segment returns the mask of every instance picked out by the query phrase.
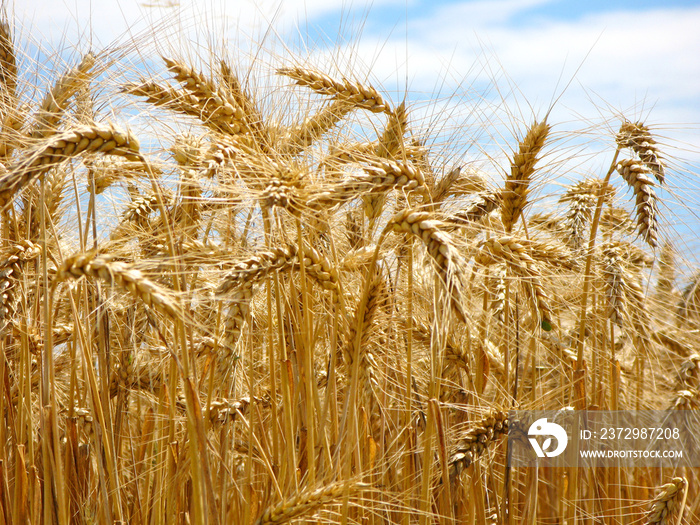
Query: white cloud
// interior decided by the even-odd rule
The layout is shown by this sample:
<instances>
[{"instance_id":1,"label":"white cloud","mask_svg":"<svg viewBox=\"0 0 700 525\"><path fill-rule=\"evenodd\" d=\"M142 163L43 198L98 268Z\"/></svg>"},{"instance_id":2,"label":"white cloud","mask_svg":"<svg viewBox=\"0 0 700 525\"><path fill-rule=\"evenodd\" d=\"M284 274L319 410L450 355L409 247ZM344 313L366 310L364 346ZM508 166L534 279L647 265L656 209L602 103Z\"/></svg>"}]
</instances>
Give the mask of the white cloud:
<instances>
[{"instance_id":1,"label":"white cloud","mask_svg":"<svg viewBox=\"0 0 700 525\"><path fill-rule=\"evenodd\" d=\"M571 77L576 78L555 110L554 117L567 119L564 109L598 118L590 101L621 111L632 109L631 118L639 117L662 123L700 123L700 62L695 58L700 47L700 8L602 11L564 20L544 17L550 0L496 0L427 5L417 2L398 0L353 1L349 0L58 0L26 0L15 2L14 11L34 39L48 49L91 38L97 47L125 39L128 27L134 35L154 25L181 27L187 44L225 35L236 44L260 38L271 22L284 41L293 30L324 23L330 32L356 17L366 16L368 24L357 22L363 33L347 30L350 44L339 43L334 51L315 49L314 54L328 54L341 70L372 70L371 77L388 89L399 90L391 95L401 98L404 89L428 94L440 91L443 95L477 86L477 92L496 78L503 93L510 91L505 75L522 94L517 99L532 104L541 115ZM687 136L688 142L698 141L697 137ZM534 8L540 15L531 17ZM403 27L404 13L408 18Z\"/></svg>"},{"instance_id":2,"label":"white cloud","mask_svg":"<svg viewBox=\"0 0 700 525\"><path fill-rule=\"evenodd\" d=\"M440 86L443 94L470 88L474 84L483 88L489 80L497 80L502 93L508 93L511 86L520 92L513 97L524 107L522 117L528 118L527 104L532 104L537 115L542 116L569 80L574 80L553 111L553 120L570 120L573 114L600 121L604 116L611 119L621 113L632 119L643 119L652 124L664 124L664 132L675 140L691 143L693 151L687 155L700 161L700 62L696 59L700 46L700 8L686 8L600 12L566 20L548 19L540 16L528 24L522 23L528 10L547 2L506 0L501 2L466 2L441 7L421 18L409 19L405 35L395 35L388 39L382 35L363 35L363 40L349 52L361 54L364 62L374 64L373 77L383 82L401 81L408 76L411 90L433 92Z\"/></svg>"},{"instance_id":3,"label":"white cloud","mask_svg":"<svg viewBox=\"0 0 700 525\"><path fill-rule=\"evenodd\" d=\"M226 34L235 44L260 38L271 22L284 41L296 27L302 34L308 26L325 23L324 29L332 31L358 16L362 34L348 30L349 45L341 42L332 50L317 49L312 52L336 63L339 70L373 71L371 77L399 99L407 87L416 96L484 89L495 79L506 96L512 87L521 93L512 96L522 104L523 119L530 103L538 114L543 114L568 80L575 79L554 110L554 119L569 120L572 112L599 120L595 105L627 113L630 118L644 118L653 123L692 123L697 131L700 120L700 62L695 58L700 47L700 8L601 11L564 20L545 17L547 5L553 0L497 0L428 5L398 0L355 2L348 0L179 0L176 7L152 7L157 4L168 5L169 0L26 0L16 3L15 12L36 39L49 49L63 38L69 46L79 36L90 37L102 46L125 38L126 27L136 34L165 19L184 29L186 44ZM675 138L689 142L700 152L699 136L676 130ZM540 13L536 18L530 15L534 8Z\"/></svg>"}]
</instances>

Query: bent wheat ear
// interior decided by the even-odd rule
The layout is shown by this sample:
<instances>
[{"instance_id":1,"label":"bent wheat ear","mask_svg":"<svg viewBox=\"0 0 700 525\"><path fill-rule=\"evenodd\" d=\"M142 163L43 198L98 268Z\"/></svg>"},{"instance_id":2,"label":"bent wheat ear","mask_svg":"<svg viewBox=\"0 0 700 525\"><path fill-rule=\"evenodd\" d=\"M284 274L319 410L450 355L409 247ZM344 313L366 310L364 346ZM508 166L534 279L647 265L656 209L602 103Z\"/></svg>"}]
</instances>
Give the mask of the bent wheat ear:
<instances>
[{"instance_id":1,"label":"bent wheat ear","mask_svg":"<svg viewBox=\"0 0 700 525\"><path fill-rule=\"evenodd\" d=\"M127 83L122 86L121 91L123 93L135 96L146 97L146 102L158 106L162 106L173 111L197 117L201 117L201 110L198 106L198 101L194 95L176 90L169 86L163 86L151 81L144 81L137 83Z\"/></svg>"},{"instance_id":2,"label":"bent wheat ear","mask_svg":"<svg viewBox=\"0 0 700 525\"><path fill-rule=\"evenodd\" d=\"M501 211L503 224L507 233L511 232L514 225L527 203L527 197L529 193L529 186L537 158L549 133L550 127L546 122L539 123L535 122L519 145L519 151L513 155L510 173L506 179Z\"/></svg>"},{"instance_id":3,"label":"bent wheat ear","mask_svg":"<svg viewBox=\"0 0 700 525\"><path fill-rule=\"evenodd\" d=\"M448 293L450 304L462 322L466 322L468 317L462 303L462 275L463 269L460 263L460 257L453 240L445 230L447 225L437 220L431 219L431 213L423 212L412 209L407 209L400 212L393 217L389 224L395 232L413 234L422 240L435 265L436 270Z\"/></svg>"},{"instance_id":4,"label":"bent wheat ear","mask_svg":"<svg viewBox=\"0 0 700 525\"><path fill-rule=\"evenodd\" d=\"M470 427L462 434L454 447L449 460L450 472L450 479L453 483L461 472L478 459L489 446L497 442L508 434L509 422L507 413L498 411L487 415L474 425Z\"/></svg>"},{"instance_id":5,"label":"bent wheat ear","mask_svg":"<svg viewBox=\"0 0 700 525\"><path fill-rule=\"evenodd\" d=\"M100 124L91 125L78 127L66 132L52 136L42 142L28 157L9 167L7 173L0 177L0 208L4 208L14 197L17 192L37 177L45 173L51 168L70 158L85 153L99 153L124 156L128 160L139 160L139 141L129 132L122 132L111 126Z\"/></svg>"},{"instance_id":6,"label":"bent wheat ear","mask_svg":"<svg viewBox=\"0 0 700 525\"><path fill-rule=\"evenodd\" d=\"M289 522L297 518L310 514L319 508L343 497L349 496L361 488L366 488L367 484L347 482L344 481L331 484L317 489L299 493L274 507L266 509L261 516L255 523L255 525L275 525Z\"/></svg>"},{"instance_id":7,"label":"bent wheat ear","mask_svg":"<svg viewBox=\"0 0 700 525\"><path fill-rule=\"evenodd\" d=\"M646 525L675 525L678 514L683 511L684 496L689 482L684 478L676 477L669 483L662 486L659 493L651 502L649 510L646 516Z\"/></svg>"},{"instance_id":8,"label":"bent wheat ear","mask_svg":"<svg viewBox=\"0 0 700 525\"><path fill-rule=\"evenodd\" d=\"M398 190L409 191L414 191L425 196L427 192L424 177L420 169L409 163L392 161L386 159L376 158L368 161L364 169L366 174L360 174L334 184L327 190L319 192L310 198L306 204L310 209L318 209L326 207L332 208L354 199L359 195L386 193L393 188Z\"/></svg>"},{"instance_id":9,"label":"bent wheat ear","mask_svg":"<svg viewBox=\"0 0 700 525\"><path fill-rule=\"evenodd\" d=\"M655 176L659 183L663 184L665 180L665 170L659 154L657 144L650 132L648 127L644 125L640 122L634 123L627 121L622 124L616 137L616 141L619 146L631 148L639 157L644 164Z\"/></svg>"},{"instance_id":10,"label":"bent wheat ear","mask_svg":"<svg viewBox=\"0 0 700 525\"><path fill-rule=\"evenodd\" d=\"M327 75L312 70L299 67L278 68L277 73L295 80L297 85L307 86L318 94L331 96L351 102L356 106L376 113L383 112L390 112L391 108L384 100L375 88L350 81L346 79L337 80Z\"/></svg>"},{"instance_id":11,"label":"bent wheat ear","mask_svg":"<svg viewBox=\"0 0 700 525\"><path fill-rule=\"evenodd\" d=\"M84 276L90 278L99 278L112 285L116 285L127 291L132 295L139 298L147 305L174 319L181 318L181 311L176 301L170 296L169 292L145 277L141 271L130 268L126 263L113 261L107 256L100 256L93 253L76 254L66 259L56 273L53 282L58 283L71 279L76 279Z\"/></svg>"},{"instance_id":12,"label":"bent wheat ear","mask_svg":"<svg viewBox=\"0 0 700 525\"><path fill-rule=\"evenodd\" d=\"M276 247L269 251L265 251L237 263L223 278L216 289L215 293L220 296L233 292L238 288L251 287L267 276L277 271L286 271L297 267L302 261L310 276L314 277L322 287L328 290L338 290L338 273L329 260L314 248L307 246L303 246L303 256L299 258L299 252L297 246L292 244L282 247Z\"/></svg>"},{"instance_id":13,"label":"bent wheat ear","mask_svg":"<svg viewBox=\"0 0 700 525\"><path fill-rule=\"evenodd\" d=\"M7 257L0 265L0 327L4 326L5 322L9 322L14 313L14 305L16 298L15 287L20 280L23 268L26 263L38 257L41 253L41 248L30 241L26 240L21 243L13 247Z\"/></svg>"},{"instance_id":14,"label":"bent wheat ear","mask_svg":"<svg viewBox=\"0 0 700 525\"><path fill-rule=\"evenodd\" d=\"M634 160L629 159L619 162L616 166L617 171L633 190L636 201L636 208L638 231L641 237L653 248L657 246L657 238L658 226L656 218L658 213L656 194L653 187L655 185L649 176L650 170L638 162Z\"/></svg>"}]
</instances>

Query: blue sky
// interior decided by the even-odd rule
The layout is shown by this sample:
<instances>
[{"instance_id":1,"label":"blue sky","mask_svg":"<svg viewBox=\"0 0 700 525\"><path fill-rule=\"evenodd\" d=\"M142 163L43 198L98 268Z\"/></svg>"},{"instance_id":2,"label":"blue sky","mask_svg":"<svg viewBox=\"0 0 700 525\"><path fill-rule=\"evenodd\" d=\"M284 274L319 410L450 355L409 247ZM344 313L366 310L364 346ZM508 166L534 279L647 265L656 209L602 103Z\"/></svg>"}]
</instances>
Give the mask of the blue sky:
<instances>
[{"instance_id":1,"label":"blue sky","mask_svg":"<svg viewBox=\"0 0 700 525\"><path fill-rule=\"evenodd\" d=\"M46 48L56 48L60 42L91 39L93 48L123 39L128 27L136 34L151 22L180 20L184 41L200 41L210 30L244 50L271 28L279 57L284 57L286 44L301 57L311 56L310 62L336 75L351 70L362 79L367 78L396 102L405 96L412 102L414 122L437 135L463 158L469 158L471 141L512 142L512 133L520 133L535 118L540 118L553 106L550 119L572 153L584 139L593 150L607 150L611 132L618 128L621 116L653 125L672 165L666 202L679 201L665 210L669 222L689 221L700 207L700 58L700 2L676 0L658 1L549 0L437 1L399 0L350 1L322 0L253 1L249 0L91 0L25 0L16 2L15 11L23 26ZM571 181L605 168L605 158L592 157L589 163L570 172L562 159L558 174ZM579 129L578 138L567 139L563 132ZM672 216L685 206L680 218Z\"/></svg>"},{"instance_id":2,"label":"blue sky","mask_svg":"<svg viewBox=\"0 0 700 525\"><path fill-rule=\"evenodd\" d=\"M255 38L272 25L284 41L292 42L299 32L316 54L330 42L346 41L346 55L372 72L370 77L388 88L434 93L436 85L444 85L441 91L460 90L460 83L474 81L474 70L486 67L497 77L509 76L529 102L547 108L560 87L575 75L574 85L562 99L562 104L583 112L587 97L620 111L637 110L638 115L663 124L700 123L700 14L700 2L677 0L660 1L544 0L442 1L386 0L362 1L314 0L258 1L246 0L22 0L15 7L18 16L43 41L54 41L91 32L104 46L123 37L128 27L142 28L151 20L180 16L185 25L199 25L200 18L217 33L226 32L231 39ZM178 7L154 7L176 3Z\"/></svg>"}]
</instances>

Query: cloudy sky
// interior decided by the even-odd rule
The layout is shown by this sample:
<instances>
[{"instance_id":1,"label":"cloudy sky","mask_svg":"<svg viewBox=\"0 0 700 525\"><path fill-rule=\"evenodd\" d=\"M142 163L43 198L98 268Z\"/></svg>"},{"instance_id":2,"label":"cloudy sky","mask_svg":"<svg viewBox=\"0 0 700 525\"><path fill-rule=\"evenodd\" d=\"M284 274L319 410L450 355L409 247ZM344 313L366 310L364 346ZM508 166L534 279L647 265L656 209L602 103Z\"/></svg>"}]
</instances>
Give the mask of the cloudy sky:
<instances>
[{"instance_id":1,"label":"cloudy sky","mask_svg":"<svg viewBox=\"0 0 700 525\"><path fill-rule=\"evenodd\" d=\"M327 63L339 72L351 70L376 85L396 103L405 97L414 102L415 119L448 136L442 141L465 150L473 140L509 140L502 128L518 134L535 118L541 118L551 109L550 120L558 131L578 130L594 149L606 149L605 134L618 129L621 116L650 124L664 145L676 174L669 177L670 196L691 208L700 208L700 182L697 177L700 154L700 1L682 0L557 0L432 0L376 0L372 2L327 0L252 1L246 0L20 0L13 9L26 32L48 49L68 47L79 38L97 48L139 34L151 24L176 25L186 40L204 42L212 34L224 37L239 49L254 50L250 42L274 42L283 57L286 45L299 57L311 56L313 64ZM688 221L695 211L687 208L683 217L672 219L668 209L669 221ZM605 169L604 160L591 164L585 169ZM573 152L578 144L575 138L569 141Z\"/></svg>"},{"instance_id":2,"label":"cloudy sky","mask_svg":"<svg viewBox=\"0 0 700 525\"><path fill-rule=\"evenodd\" d=\"M25 27L31 27L33 37L49 42L74 41L73 35L94 39L105 45L124 38L129 27L135 35L150 23L179 18L181 26L227 34L231 40L257 38L271 26L287 43L300 38L313 50L333 44L346 46L378 81L420 92L440 90L447 92L468 86L485 69L494 78L517 85L522 97L539 109L546 109L573 76L575 81L562 98L562 105L584 111L587 99L598 105L668 125L700 121L700 5L700 1L682 0L651 1L647 0L514 0L472 1L444 0L377 0L370 2L343 0L217 0L21 0L13 8Z\"/></svg>"}]
</instances>

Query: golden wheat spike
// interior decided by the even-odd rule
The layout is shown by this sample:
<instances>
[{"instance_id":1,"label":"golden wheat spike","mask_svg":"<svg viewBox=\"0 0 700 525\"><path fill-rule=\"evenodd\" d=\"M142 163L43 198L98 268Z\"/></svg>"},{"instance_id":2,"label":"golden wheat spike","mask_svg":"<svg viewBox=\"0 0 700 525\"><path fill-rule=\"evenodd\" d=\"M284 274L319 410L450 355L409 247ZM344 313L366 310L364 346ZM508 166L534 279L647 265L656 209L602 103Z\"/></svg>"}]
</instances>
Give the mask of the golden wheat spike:
<instances>
[{"instance_id":1,"label":"golden wheat spike","mask_svg":"<svg viewBox=\"0 0 700 525\"><path fill-rule=\"evenodd\" d=\"M306 86L319 94L333 96L351 103L358 107L367 109L373 112L390 112L391 108L384 100L375 88L357 83L346 79L338 80L317 71L300 67L278 68L277 73L288 77L296 81L297 85Z\"/></svg>"},{"instance_id":2,"label":"golden wheat spike","mask_svg":"<svg viewBox=\"0 0 700 525\"><path fill-rule=\"evenodd\" d=\"M510 172L506 179L501 208L502 221L506 232L510 233L528 202L529 188L539 154L545 143L550 129L549 125L545 121L539 123L535 122L528 131L524 139L520 142L518 151L513 155Z\"/></svg>"},{"instance_id":3,"label":"golden wheat spike","mask_svg":"<svg viewBox=\"0 0 700 525\"><path fill-rule=\"evenodd\" d=\"M653 182L649 177L649 169L635 160L623 160L618 163L616 167L618 172L633 190L635 196L636 204L637 223L640 236L652 247L657 247L658 227L657 218L658 212L657 199Z\"/></svg>"},{"instance_id":4,"label":"golden wheat spike","mask_svg":"<svg viewBox=\"0 0 700 525\"><path fill-rule=\"evenodd\" d=\"M651 501L649 509L646 516L646 525L676 525L678 516L684 509L685 497L688 485L687 479L680 477L676 477L669 483L663 485L655 498Z\"/></svg>"},{"instance_id":5,"label":"golden wheat spike","mask_svg":"<svg viewBox=\"0 0 700 525\"><path fill-rule=\"evenodd\" d=\"M44 139L27 157L8 168L7 173L0 177L0 208L5 207L14 197L16 193L33 180L53 167L73 157L88 153L98 153L122 156L129 160L139 160L139 143L135 136L129 132L123 132L110 125L98 124L76 127L76 128Z\"/></svg>"},{"instance_id":6,"label":"golden wheat spike","mask_svg":"<svg viewBox=\"0 0 700 525\"><path fill-rule=\"evenodd\" d=\"M660 184L665 183L665 169L659 153L657 143L650 132L649 128L640 122L634 123L625 120L622 124L616 137L616 141L619 146L631 148L639 157L644 164L654 175Z\"/></svg>"},{"instance_id":7,"label":"golden wheat spike","mask_svg":"<svg viewBox=\"0 0 700 525\"><path fill-rule=\"evenodd\" d=\"M125 263L111 260L110 256L102 256L91 253L84 253L75 255L65 259L54 277L54 282L58 283L71 279L76 279L84 276L90 278L98 278L103 280L107 283L117 285L142 301L147 305L174 319L181 318L182 314L179 306L172 294L147 278L138 270L131 268Z\"/></svg>"}]
</instances>

